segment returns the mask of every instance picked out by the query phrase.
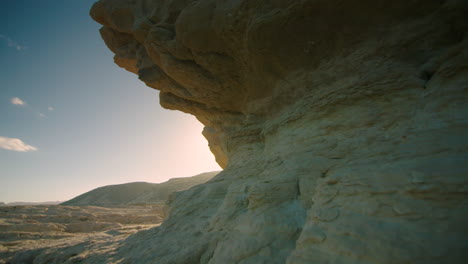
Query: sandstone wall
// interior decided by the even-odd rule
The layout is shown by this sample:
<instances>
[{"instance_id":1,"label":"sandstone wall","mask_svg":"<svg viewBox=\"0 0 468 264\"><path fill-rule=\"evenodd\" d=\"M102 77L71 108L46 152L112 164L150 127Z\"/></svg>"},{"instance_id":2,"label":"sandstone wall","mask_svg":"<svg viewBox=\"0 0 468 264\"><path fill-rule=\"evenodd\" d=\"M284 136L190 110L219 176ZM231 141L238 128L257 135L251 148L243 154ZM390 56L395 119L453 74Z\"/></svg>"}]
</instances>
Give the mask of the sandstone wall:
<instances>
[{"instance_id":1,"label":"sandstone wall","mask_svg":"<svg viewBox=\"0 0 468 264\"><path fill-rule=\"evenodd\" d=\"M467 1L404 0L388 1L288 0L101 0L92 7L91 16L102 25L101 34L106 44L115 54L115 63L136 74L150 87L160 90L160 102L163 107L193 114L205 125L204 134L217 161L225 170L208 183L176 194L171 201L167 219L160 227L131 236L119 252L120 258L133 263L450 263L461 263L468 258L468 234L466 220L468 213L468 81Z\"/></svg>"}]
</instances>

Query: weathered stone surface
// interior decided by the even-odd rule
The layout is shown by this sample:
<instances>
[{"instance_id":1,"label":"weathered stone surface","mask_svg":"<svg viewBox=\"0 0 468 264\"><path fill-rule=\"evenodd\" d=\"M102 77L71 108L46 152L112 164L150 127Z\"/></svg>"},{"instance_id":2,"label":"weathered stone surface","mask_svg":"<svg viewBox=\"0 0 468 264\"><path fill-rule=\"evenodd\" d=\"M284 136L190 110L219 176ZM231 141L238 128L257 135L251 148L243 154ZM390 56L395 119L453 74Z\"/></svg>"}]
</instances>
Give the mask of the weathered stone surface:
<instances>
[{"instance_id":1,"label":"weathered stone surface","mask_svg":"<svg viewBox=\"0 0 468 264\"><path fill-rule=\"evenodd\" d=\"M468 259L468 239L466 219L468 215L468 80L467 1L404 0L391 1L285 0L169 0L165 1L137 0L101 0L91 9L91 16L104 26L101 32L105 42L114 53L116 64L136 73L148 86L160 90L160 102L163 107L193 114L206 126L204 133L217 160L226 169L209 182L176 194L171 200L167 219L160 227L129 236L114 258L127 263L463 263Z\"/></svg>"}]
</instances>

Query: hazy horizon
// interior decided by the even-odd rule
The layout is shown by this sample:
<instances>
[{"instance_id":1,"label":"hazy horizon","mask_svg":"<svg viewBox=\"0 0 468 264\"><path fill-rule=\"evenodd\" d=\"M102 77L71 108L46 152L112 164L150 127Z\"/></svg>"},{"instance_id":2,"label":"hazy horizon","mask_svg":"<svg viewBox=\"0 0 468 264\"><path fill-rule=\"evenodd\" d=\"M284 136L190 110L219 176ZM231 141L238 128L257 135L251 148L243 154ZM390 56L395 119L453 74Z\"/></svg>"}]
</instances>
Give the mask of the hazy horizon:
<instances>
[{"instance_id":1,"label":"hazy horizon","mask_svg":"<svg viewBox=\"0 0 468 264\"><path fill-rule=\"evenodd\" d=\"M0 203L10 204L15 203L41 203L64 202L86 193L92 191L101 187L116 185L130 184L133 183L143 183L158 184L167 182L172 179L183 178L188 178L202 174L206 173L215 172L221 171L221 168L220 170L203 172L198 174L187 176L178 177L174 177L158 182L138 181L125 182L123 183L112 184L97 186L91 189L77 195L65 200L54 200L34 201L25 201L21 200L9 201L8 202L0 200Z\"/></svg>"},{"instance_id":2,"label":"hazy horizon","mask_svg":"<svg viewBox=\"0 0 468 264\"><path fill-rule=\"evenodd\" d=\"M101 186L139 181L159 183L175 177L187 177L210 171L221 170L208 148L208 144L201 134L203 126L192 116L180 112L161 109L157 91L147 87L135 75L124 70L113 63L113 55L105 45L99 34L100 26L89 17L89 10L94 0L74 1L70 2L17 0L4 3L0 12L0 63L1 67L0 120L0 202L29 202L64 201Z\"/></svg>"}]
</instances>

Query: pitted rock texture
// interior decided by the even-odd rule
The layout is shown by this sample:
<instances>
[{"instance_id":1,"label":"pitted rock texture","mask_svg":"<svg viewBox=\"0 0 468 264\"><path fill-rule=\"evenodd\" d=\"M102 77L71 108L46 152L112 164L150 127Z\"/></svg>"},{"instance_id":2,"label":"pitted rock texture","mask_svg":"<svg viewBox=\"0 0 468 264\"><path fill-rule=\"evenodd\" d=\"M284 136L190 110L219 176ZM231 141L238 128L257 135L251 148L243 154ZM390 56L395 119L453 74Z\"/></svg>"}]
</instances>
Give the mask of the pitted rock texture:
<instances>
[{"instance_id":1,"label":"pitted rock texture","mask_svg":"<svg viewBox=\"0 0 468 264\"><path fill-rule=\"evenodd\" d=\"M103 26L101 36L114 54L117 65L137 74L148 86L160 90L160 102L163 107L193 114L206 126L203 132L218 162L226 169L207 183L176 194L170 200L167 219L160 227L140 232L128 238L112 259L126 263L464 263L468 257L468 236L466 219L468 215L468 77L467 1L404 0L350 1L326 0L101 0L92 7L91 16Z\"/></svg>"}]
</instances>

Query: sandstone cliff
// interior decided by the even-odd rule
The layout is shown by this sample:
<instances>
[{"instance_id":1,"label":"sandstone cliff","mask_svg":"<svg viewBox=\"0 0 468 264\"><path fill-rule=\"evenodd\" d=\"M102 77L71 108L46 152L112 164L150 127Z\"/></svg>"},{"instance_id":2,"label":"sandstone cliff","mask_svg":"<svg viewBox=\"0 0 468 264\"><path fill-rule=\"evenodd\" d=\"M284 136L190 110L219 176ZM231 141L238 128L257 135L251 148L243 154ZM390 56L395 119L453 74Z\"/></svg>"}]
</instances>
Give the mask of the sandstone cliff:
<instances>
[{"instance_id":1,"label":"sandstone cliff","mask_svg":"<svg viewBox=\"0 0 468 264\"><path fill-rule=\"evenodd\" d=\"M225 170L209 182L178 194L171 199L169 214L162 226L130 236L112 259L126 263L452 263L461 263L468 258L468 237L466 219L468 215L468 87L467 2L462 0L375 0L371 1L301 0L101 0L92 7L91 16L102 25L101 34L106 44L115 54L115 63L134 73L150 87L160 90L160 102L163 107L193 114L205 125L204 134L216 159Z\"/></svg>"}]
</instances>

